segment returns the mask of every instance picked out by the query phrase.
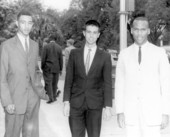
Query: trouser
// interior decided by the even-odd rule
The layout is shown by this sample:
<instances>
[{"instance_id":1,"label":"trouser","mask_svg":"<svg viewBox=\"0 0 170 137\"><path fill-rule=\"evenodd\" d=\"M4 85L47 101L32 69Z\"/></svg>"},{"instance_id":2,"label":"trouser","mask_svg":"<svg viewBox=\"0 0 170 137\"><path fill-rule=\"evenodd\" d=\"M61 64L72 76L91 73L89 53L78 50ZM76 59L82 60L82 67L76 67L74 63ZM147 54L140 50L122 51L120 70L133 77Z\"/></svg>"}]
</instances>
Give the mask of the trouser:
<instances>
[{"instance_id":1,"label":"trouser","mask_svg":"<svg viewBox=\"0 0 170 137\"><path fill-rule=\"evenodd\" d=\"M142 109L140 101L138 102L138 106L136 111L138 111L138 119L136 119L137 123L134 125L130 125L126 124L126 129L127 137L161 137L160 129L160 125L147 125L144 118L142 111Z\"/></svg>"},{"instance_id":2,"label":"trouser","mask_svg":"<svg viewBox=\"0 0 170 137\"><path fill-rule=\"evenodd\" d=\"M32 89L33 88L29 88L28 95L28 99L26 111L24 114L10 114L6 112L5 113L5 133L4 137L20 137L21 131L22 129L22 137L39 137L39 114L40 100L38 96L36 94ZM22 106L22 101L21 104Z\"/></svg>"},{"instance_id":3,"label":"trouser","mask_svg":"<svg viewBox=\"0 0 170 137\"><path fill-rule=\"evenodd\" d=\"M102 109L90 109L88 108L86 103L85 102L81 108L75 108L71 107L70 109L70 113L69 122L70 128L72 135L72 137L85 137L85 133L87 129L87 131L88 137L99 137L100 135L101 125L102 113Z\"/></svg>"},{"instance_id":4,"label":"trouser","mask_svg":"<svg viewBox=\"0 0 170 137\"><path fill-rule=\"evenodd\" d=\"M137 126L127 126L126 129L127 133L127 137L161 137L160 130L160 126L145 126L141 127Z\"/></svg>"},{"instance_id":5,"label":"trouser","mask_svg":"<svg viewBox=\"0 0 170 137\"><path fill-rule=\"evenodd\" d=\"M53 73L43 72L43 74L45 82L45 90L46 90L48 95L51 101L52 99L52 101L55 100L56 94L57 96L57 92L58 86L57 88L59 77L59 73Z\"/></svg>"}]
</instances>

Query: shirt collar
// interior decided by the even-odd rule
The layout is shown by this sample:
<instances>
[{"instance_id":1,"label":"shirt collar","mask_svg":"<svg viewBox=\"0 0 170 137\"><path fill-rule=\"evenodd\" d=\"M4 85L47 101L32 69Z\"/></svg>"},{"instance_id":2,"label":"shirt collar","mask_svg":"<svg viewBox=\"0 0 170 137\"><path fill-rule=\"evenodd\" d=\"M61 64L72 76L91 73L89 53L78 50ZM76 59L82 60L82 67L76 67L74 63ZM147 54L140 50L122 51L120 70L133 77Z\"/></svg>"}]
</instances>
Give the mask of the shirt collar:
<instances>
[{"instance_id":1,"label":"shirt collar","mask_svg":"<svg viewBox=\"0 0 170 137\"><path fill-rule=\"evenodd\" d=\"M144 50L147 48L148 48L149 44L150 45L149 41L146 41L142 46L141 44L141 49ZM134 45L135 50L138 50L139 48L139 44L138 46L135 42L133 45Z\"/></svg>"},{"instance_id":2,"label":"shirt collar","mask_svg":"<svg viewBox=\"0 0 170 137\"><path fill-rule=\"evenodd\" d=\"M85 46L85 50L91 49L91 51L96 51L97 47L98 46L94 46L90 48L86 45Z\"/></svg>"},{"instance_id":3,"label":"shirt collar","mask_svg":"<svg viewBox=\"0 0 170 137\"><path fill-rule=\"evenodd\" d=\"M147 41L142 45L141 46L142 49L146 48L149 44L149 42ZM138 50L139 47L140 46L135 43L134 44L135 48L137 48Z\"/></svg>"},{"instance_id":4,"label":"shirt collar","mask_svg":"<svg viewBox=\"0 0 170 137\"><path fill-rule=\"evenodd\" d=\"M25 37L23 36L19 33L17 33L17 35L24 49L25 50L26 50L25 43ZM30 44L29 41L29 36L26 37L27 42L28 46L27 44L28 48Z\"/></svg>"},{"instance_id":5,"label":"shirt collar","mask_svg":"<svg viewBox=\"0 0 170 137\"><path fill-rule=\"evenodd\" d=\"M18 36L20 40L23 39L21 40L25 40L25 37L19 33L17 33ZM27 41L29 40L29 36L26 37Z\"/></svg>"}]
</instances>

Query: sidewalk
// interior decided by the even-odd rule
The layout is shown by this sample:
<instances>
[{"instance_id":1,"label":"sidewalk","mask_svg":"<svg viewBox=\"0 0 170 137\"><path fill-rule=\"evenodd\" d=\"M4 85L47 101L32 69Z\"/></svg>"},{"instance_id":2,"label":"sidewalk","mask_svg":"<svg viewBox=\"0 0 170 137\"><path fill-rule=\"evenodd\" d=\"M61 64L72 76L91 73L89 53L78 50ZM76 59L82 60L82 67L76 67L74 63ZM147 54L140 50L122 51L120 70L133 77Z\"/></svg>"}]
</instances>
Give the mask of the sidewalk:
<instances>
[{"instance_id":1,"label":"sidewalk","mask_svg":"<svg viewBox=\"0 0 170 137\"><path fill-rule=\"evenodd\" d=\"M59 98L58 98L57 102L50 104L48 104L44 101L41 102L40 115L40 137L71 137L71 135L68 123L68 118L63 115L63 105L62 101L63 95L63 90L64 82L65 81L61 80L59 82L59 87L62 91ZM114 114L112 118L108 121L102 121L102 124L101 137L125 137L124 134L124 130L118 128L116 121L116 115ZM44 132L45 131L47 132Z\"/></svg>"},{"instance_id":2,"label":"sidewalk","mask_svg":"<svg viewBox=\"0 0 170 137\"><path fill-rule=\"evenodd\" d=\"M71 137L71 135L68 123L68 118L63 115L63 102L62 104L63 92L64 82L63 78L60 78L59 85L59 90L60 88L62 92L59 97L57 101L51 104L47 104L46 101L41 100L40 115L40 137ZM101 137L125 137L125 131L117 126L116 117L114 109L114 107L113 108L113 114L112 118L108 121L102 121ZM4 133L4 115L2 107L0 105L0 137L3 137ZM162 137L170 137L170 125L169 127L162 131ZM113 106L114 106L114 102L113 101Z\"/></svg>"}]
</instances>

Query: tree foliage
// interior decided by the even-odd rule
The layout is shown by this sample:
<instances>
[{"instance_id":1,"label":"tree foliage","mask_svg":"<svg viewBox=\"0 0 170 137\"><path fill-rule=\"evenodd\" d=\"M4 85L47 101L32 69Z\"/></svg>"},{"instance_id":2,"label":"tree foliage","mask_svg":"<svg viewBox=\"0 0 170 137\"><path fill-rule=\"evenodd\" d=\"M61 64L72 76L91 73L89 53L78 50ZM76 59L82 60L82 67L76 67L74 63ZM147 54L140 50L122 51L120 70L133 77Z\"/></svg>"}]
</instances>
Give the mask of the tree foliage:
<instances>
[{"instance_id":1,"label":"tree foliage","mask_svg":"<svg viewBox=\"0 0 170 137\"><path fill-rule=\"evenodd\" d=\"M78 41L82 41L83 38L82 33L83 28L82 27L87 20L90 19L94 19L98 20L101 24L102 28L101 31L101 35L99 41L99 45L103 45L109 48L118 49L119 45L119 4L120 0L72 0L72 4L77 8L79 12L75 12L73 16L68 17L64 22L62 28L63 33L66 38L73 37ZM159 38L163 35L164 41L168 41L170 21L170 10L170 4L169 0L136 0L135 3L135 11L129 14L129 20L133 21L134 18L138 16L144 16L148 17L150 21L151 33L149 37L150 41L153 43L158 44L158 42ZM132 40L133 40L132 36L128 35L128 42L129 44L133 42ZM130 31L130 25L129 27L129 33ZM70 14L70 10L68 13Z\"/></svg>"},{"instance_id":2,"label":"tree foliage","mask_svg":"<svg viewBox=\"0 0 170 137\"><path fill-rule=\"evenodd\" d=\"M8 38L9 38L14 35L14 34L16 31L16 27L14 22L14 18L16 11L15 12L15 7L11 6L10 6L2 0L0 2L0 43Z\"/></svg>"},{"instance_id":3,"label":"tree foliage","mask_svg":"<svg viewBox=\"0 0 170 137\"><path fill-rule=\"evenodd\" d=\"M46 38L50 36L51 34L55 34L57 38L57 42L61 45L65 45L65 40L71 38L75 39L77 47L81 46L84 39L82 32L85 22L90 19L96 19L101 25L101 33L98 45L104 48L119 49L119 8L120 0L72 0L71 4L69 9L62 12L52 9L45 9L42 5L39 0L18 0L13 3L9 4L4 0L0 0L0 42L15 35L17 28L15 24L16 16L19 11L26 8L34 13L34 25L33 29L31 33L31 37L39 42L40 46L42 46L42 41ZM168 44L170 37L170 4L169 0L135 0L135 11L129 13L128 19L130 23L135 17L144 15L148 17L150 21L151 32L150 36L150 40L154 43L158 44L159 38L163 36L164 41ZM128 34L128 43L131 43L133 39ZM128 26L129 30L130 33L130 26Z\"/></svg>"},{"instance_id":4,"label":"tree foliage","mask_svg":"<svg viewBox=\"0 0 170 137\"><path fill-rule=\"evenodd\" d=\"M82 36L83 27L86 21L90 19L94 19L100 22L101 26L101 35L99 41L98 40L99 46L106 48L104 47L114 48L118 45L119 37L118 38L119 33L119 29L118 31L119 25L119 20L118 15L119 7L116 5L119 5L119 0L113 0L115 1L109 0L73 0L72 3L74 3L76 5L77 2L77 6L78 12L74 13L74 16L70 17L63 23L62 30L65 35L63 35L67 38L72 37L77 41L83 41L83 34ZM80 46L82 45L78 45L78 47ZM81 5L80 3L81 1Z\"/></svg>"},{"instance_id":5,"label":"tree foliage","mask_svg":"<svg viewBox=\"0 0 170 137\"><path fill-rule=\"evenodd\" d=\"M57 11L50 9L45 10L42 6L42 4L38 1L40 0L20 0L13 2L15 3L8 4L1 0L3 4L1 4L0 9L0 24L1 30L0 28L1 34L0 32L1 41L2 41L15 35L17 30L15 23L17 13L23 9L27 9L33 13L34 19L34 25L32 31L30 35L33 39L39 42L40 46L42 46L42 42L44 38L48 37L52 34L56 34L57 39L58 43L62 45L63 41L63 39L62 32L61 32L59 24L60 24L60 19L59 14Z\"/></svg>"},{"instance_id":6,"label":"tree foliage","mask_svg":"<svg viewBox=\"0 0 170 137\"><path fill-rule=\"evenodd\" d=\"M144 16L148 17L148 18L150 22L151 34L150 32L149 38L152 43L159 45L159 43L158 42L160 37L164 36L164 39L166 39L169 31L166 30L170 30L170 11L169 0L136 0L136 6L135 4L136 9L133 13L131 18L133 19L138 16ZM166 41L168 40L164 40Z\"/></svg>"}]
</instances>

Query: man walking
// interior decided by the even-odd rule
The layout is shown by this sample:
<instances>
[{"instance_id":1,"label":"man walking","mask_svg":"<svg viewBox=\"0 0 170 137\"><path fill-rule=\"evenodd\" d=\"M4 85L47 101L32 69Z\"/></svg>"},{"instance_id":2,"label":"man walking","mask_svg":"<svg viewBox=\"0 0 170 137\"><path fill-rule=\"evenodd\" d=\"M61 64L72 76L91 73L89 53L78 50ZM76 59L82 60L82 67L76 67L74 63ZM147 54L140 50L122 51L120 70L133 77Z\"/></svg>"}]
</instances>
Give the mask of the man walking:
<instances>
[{"instance_id":1,"label":"man walking","mask_svg":"<svg viewBox=\"0 0 170 137\"><path fill-rule=\"evenodd\" d=\"M51 35L49 38L50 43L45 46L44 46L43 50L41 63L41 67L43 71L43 75L45 82L45 90L46 90L48 95L50 99L47 103L51 103L55 101L57 96L58 96L60 92L57 87L59 78L59 73L61 76L62 72L63 64L63 59L62 50L60 46L55 42L56 38L55 37L57 36ZM58 93L57 91L58 89Z\"/></svg>"},{"instance_id":2,"label":"man walking","mask_svg":"<svg viewBox=\"0 0 170 137\"><path fill-rule=\"evenodd\" d=\"M165 128L168 124L170 109L170 69L167 56L163 49L152 44L146 39L150 33L148 18L142 17L137 17L133 22L131 30L134 40L134 44L125 49L121 51L119 57L116 70L115 96L115 101L118 123L121 128L126 127L127 137L161 137L160 132L160 128Z\"/></svg>"},{"instance_id":3,"label":"man walking","mask_svg":"<svg viewBox=\"0 0 170 137\"><path fill-rule=\"evenodd\" d=\"M104 117L108 119L111 115L110 109L112 105L112 93L111 70L111 58L109 54L98 48L96 42L100 35L100 25L97 21L93 20L88 20L85 25L85 29L83 32L86 41L82 48L78 49L73 49L70 54L69 60L66 73L66 77L64 91L64 114L69 117L69 123L72 135L72 137L85 137L85 131L87 130L88 137L99 137L100 135L102 111L104 107Z\"/></svg>"}]
</instances>

